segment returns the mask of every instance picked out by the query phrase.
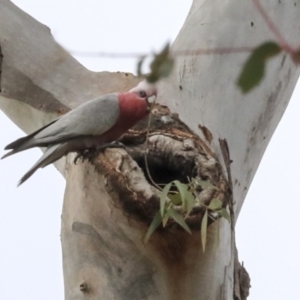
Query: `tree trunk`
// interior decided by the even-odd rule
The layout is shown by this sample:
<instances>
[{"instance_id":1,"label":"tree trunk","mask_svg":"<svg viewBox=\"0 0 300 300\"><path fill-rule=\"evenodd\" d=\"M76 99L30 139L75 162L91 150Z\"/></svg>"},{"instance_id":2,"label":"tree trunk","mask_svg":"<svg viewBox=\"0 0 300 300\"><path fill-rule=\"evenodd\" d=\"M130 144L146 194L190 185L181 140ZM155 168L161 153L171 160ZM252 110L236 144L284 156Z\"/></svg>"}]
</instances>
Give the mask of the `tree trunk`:
<instances>
[{"instance_id":1,"label":"tree trunk","mask_svg":"<svg viewBox=\"0 0 300 300\"><path fill-rule=\"evenodd\" d=\"M191 236L173 224L153 234L146 246L142 240L153 217L159 206L159 193L147 180L144 173L145 168L137 157L144 150L144 141L137 146L128 146L127 150L109 149L91 161L73 165L71 155L56 164L67 180L62 219L62 240L65 289L65 299L208 299L244 299L242 270L239 266L234 242L234 225L222 219L210 223L206 248L203 253L199 231L203 211L187 221L194 231ZM167 163L177 164L172 157L183 157L185 163L190 159L197 161L197 174L205 175L219 187L219 195L226 206L235 204L232 217L236 219L259 163L270 139L286 107L300 72L285 53L270 61L264 81L251 93L244 95L236 88L235 81L248 54L228 54L200 56L195 55L176 57L176 66L171 76L159 86L159 102L168 106L171 111L179 114L180 119L203 139L198 139L186 128L179 124L175 135L171 128L150 131L149 147L154 151L159 143L158 152L171 158L163 160L165 169ZM0 44L3 56L0 66L0 107L15 123L28 133L47 123L59 115L96 96L110 92L127 90L140 80L126 73L91 72L84 68L54 41L48 28L34 20L7 0L0 0ZM250 1L206 1L194 0L189 15L173 46L172 51L247 46L252 47L272 38L272 34ZM265 0L263 4L283 35L291 39L299 33L296 25L300 15L300 8L292 3L286 4ZM224 139L228 142L230 155L223 167L232 174L232 189L234 200L230 194L230 181L220 167L226 157L224 142L220 147L219 141ZM172 126L177 124L176 117L158 107L158 120L169 118ZM186 140L192 140L195 146L182 153ZM131 140L137 133L144 138L144 126L132 132ZM179 163L174 174L179 176L185 165ZM212 133L212 140L204 141L208 132Z\"/></svg>"},{"instance_id":2,"label":"tree trunk","mask_svg":"<svg viewBox=\"0 0 300 300\"><path fill-rule=\"evenodd\" d=\"M245 61L249 55L248 53L238 54L233 52L232 54L219 54L203 56L181 56L177 58L175 71L160 90L161 102L167 105L172 111L177 112L187 125L198 134L204 138L201 126L205 126L213 134L212 145L213 150L220 156L219 138L228 140L232 161L232 170L234 186L235 209L238 214L265 150L287 106L299 76L299 69L284 52L268 63L265 77L258 88L244 96L238 88L235 83ZM223 1L215 0L209 1L195 0L186 21L173 46L174 51L182 50L251 47L258 46L264 42L275 39L267 25L251 1ZM275 23L281 33L289 42L293 42L299 31L297 26L300 14L300 6L296 6L294 2L284 3L280 1L265 0L261 2L269 16Z\"/></svg>"}]
</instances>

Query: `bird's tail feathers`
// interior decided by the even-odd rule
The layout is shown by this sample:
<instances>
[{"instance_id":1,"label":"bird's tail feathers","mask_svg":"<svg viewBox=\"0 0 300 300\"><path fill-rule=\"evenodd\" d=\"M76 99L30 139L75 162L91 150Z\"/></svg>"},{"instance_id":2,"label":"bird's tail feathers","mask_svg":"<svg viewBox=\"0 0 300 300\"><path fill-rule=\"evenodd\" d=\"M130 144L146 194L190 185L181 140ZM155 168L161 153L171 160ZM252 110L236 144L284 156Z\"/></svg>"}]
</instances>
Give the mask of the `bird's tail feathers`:
<instances>
[{"instance_id":1,"label":"bird's tail feathers","mask_svg":"<svg viewBox=\"0 0 300 300\"><path fill-rule=\"evenodd\" d=\"M42 168L54 162L66 154L67 154L67 143L63 143L65 144L59 144L49 147L42 156L35 164L20 180L18 184L18 187L34 174L37 169Z\"/></svg>"},{"instance_id":2,"label":"bird's tail feathers","mask_svg":"<svg viewBox=\"0 0 300 300\"><path fill-rule=\"evenodd\" d=\"M9 145L5 147L5 150L12 149L12 150L7 153L3 156L0 158L3 159L14 154L25 150L31 148L35 146L32 142L32 138L25 140L26 137L24 137L14 142L18 142L19 140L23 139L26 141L22 142L20 141L19 145L15 146L15 147L13 146L12 148L8 148Z\"/></svg>"},{"instance_id":3,"label":"bird's tail feathers","mask_svg":"<svg viewBox=\"0 0 300 300\"><path fill-rule=\"evenodd\" d=\"M12 150L0 158L3 159L9 156L22 151L25 150L38 146L47 146L40 143L38 143L34 138L36 134L37 134L57 121L57 119L56 119L45 126L41 128L27 136L20 138L9 144L3 149L6 150Z\"/></svg>"}]
</instances>

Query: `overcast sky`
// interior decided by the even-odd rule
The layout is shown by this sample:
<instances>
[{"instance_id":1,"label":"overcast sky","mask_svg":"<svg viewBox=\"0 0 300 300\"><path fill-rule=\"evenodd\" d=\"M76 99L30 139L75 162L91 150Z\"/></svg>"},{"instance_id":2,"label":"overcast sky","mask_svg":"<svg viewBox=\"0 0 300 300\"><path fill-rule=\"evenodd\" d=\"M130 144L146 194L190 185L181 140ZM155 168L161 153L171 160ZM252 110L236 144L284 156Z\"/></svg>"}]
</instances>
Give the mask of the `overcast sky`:
<instances>
[{"instance_id":1,"label":"overcast sky","mask_svg":"<svg viewBox=\"0 0 300 300\"><path fill-rule=\"evenodd\" d=\"M250 300L278 300L299 298L300 266L300 238L299 231L300 191L299 187L300 149L299 132L300 124L300 85L298 84L287 110L271 141L252 184L237 224L237 243L240 258L244 263L251 277ZM27 182L18 189L16 185L21 176L28 170L41 154L40 150L30 150L0 162L0 188L1 192L0 229L1 244L0 249L0 276L1 300L30 300L59 300L64 298L60 238L60 220L65 182L60 174L51 166L39 171ZM175 38L183 23L190 7L192 0L153 0L149 1L133 0L87 0L83 1L65 0L54 1L44 0L14 0L16 4L36 19L50 27L53 35L66 49L77 51L148 52L154 49L160 49L165 42ZM95 71L135 71L136 60L128 60L75 57L88 68ZM0 126L1 132L0 149L24 134L0 111Z\"/></svg>"}]
</instances>

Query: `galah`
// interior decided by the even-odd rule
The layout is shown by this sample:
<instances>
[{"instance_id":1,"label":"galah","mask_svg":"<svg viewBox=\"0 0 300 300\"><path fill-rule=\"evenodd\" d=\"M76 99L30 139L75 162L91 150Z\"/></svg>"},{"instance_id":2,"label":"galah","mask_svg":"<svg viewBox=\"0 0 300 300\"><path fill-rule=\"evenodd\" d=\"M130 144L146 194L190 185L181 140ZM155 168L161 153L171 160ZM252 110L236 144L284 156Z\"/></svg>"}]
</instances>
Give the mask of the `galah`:
<instances>
[{"instance_id":1,"label":"galah","mask_svg":"<svg viewBox=\"0 0 300 300\"><path fill-rule=\"evenodd\" d=\"M156 96L157 91L155 86L142 81L139 85L132 89L128 92L107 94L96 98L81 105L27 136L21 138L11 143L4 148L11 151L4 155L2 159L18 152L35 147L48 147L43 155L29 171L19 181L19 185L28 179L38 168L42 168L54 162L70 152L75 152L82 153L87 150L104 148L108 147L124 133L142 119L147 116L150 110L150 105L149 100Z\"/></svg>"}]
</instances>

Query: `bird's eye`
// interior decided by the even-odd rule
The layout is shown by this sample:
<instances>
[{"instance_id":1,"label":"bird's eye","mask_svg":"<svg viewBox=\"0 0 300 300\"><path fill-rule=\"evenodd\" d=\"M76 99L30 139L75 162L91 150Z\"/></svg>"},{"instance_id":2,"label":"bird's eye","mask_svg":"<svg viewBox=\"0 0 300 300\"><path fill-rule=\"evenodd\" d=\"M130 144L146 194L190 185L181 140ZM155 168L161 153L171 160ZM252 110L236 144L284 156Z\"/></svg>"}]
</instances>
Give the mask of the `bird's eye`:
<instances>
[{"instance_id":1,"label":"bird's eye","mask_svg":"<svg viewBox=\"0 0 300 300\"><path fill-rule=\"evenodd\" d=\"M147 97L147 93L143 90L139 90L141 91L138 91L138 96L142 98L146 98Z\"/></svg>"}]
</instances>

